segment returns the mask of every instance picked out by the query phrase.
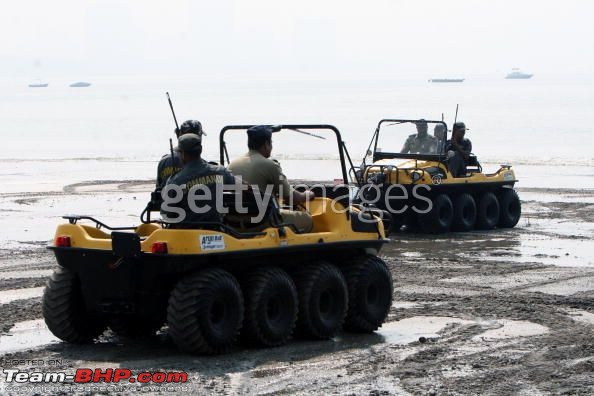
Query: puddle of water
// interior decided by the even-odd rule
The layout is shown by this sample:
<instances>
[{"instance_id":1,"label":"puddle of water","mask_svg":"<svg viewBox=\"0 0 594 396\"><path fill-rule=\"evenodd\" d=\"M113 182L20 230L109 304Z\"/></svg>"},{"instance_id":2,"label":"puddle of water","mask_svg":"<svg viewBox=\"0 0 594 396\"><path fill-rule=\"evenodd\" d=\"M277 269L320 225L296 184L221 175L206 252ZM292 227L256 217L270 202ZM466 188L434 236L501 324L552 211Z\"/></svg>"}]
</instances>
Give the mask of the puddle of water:
<instances>
[{"instance_id":1,"label":"puddle of water","mask_svg":"<svg viewBox=\"0 0 594 396\"><path fill-rule=\"evenodd\" d=\"M575 321L581 322L587 324L594 325L594 314L587 311L581 310L567 310L568 315Z\"/></svg>"},{"instance_id":2,"label":"puddle of water","mask_svg":"<svg viewBox=\"0 0 594 396\"><path fill-rule=\"evenodd\" d=\"M376 332L384 337L386 343L397 344L405 344L417 341L420 337L433 338L438 337L437 333L444 329L448 324L466 324L474 322L452 317L424 316L417 316L409 318L403 319L399 321L386 323Z\"/></svg>"},{"instance_id":3,"label":"puddle of water","mask_svg":"<svg viewBox=\"0 0 594 396\"><path fill-rule=\"evenodd\" d=\"M564 296L569 296L579 292L594 291L594 275L589 277L583 277L565 280L553 283L546 284L524 289L525 291L539 292Z\"/></svg>"},{"instance_id":4,"label":"puddle of water","mask_svg":"<svg viewBox=\"0 0 594 396\"><path fill-rule=\"evenodd\" d=\"M503 319L483 324L487 326L500 326L500 327L488 330L472 338L473 341L495 340L499 340L518 337L527 337L545 334L549 331L547 327L534 323L526 321L516 321L504 319Z\"/></svg>"},{"instance_id":5,"label":"puddle of water","mask_svg":"<svg viewBox=\"0 0 594 396\"><path fill-rule=\"evenodd\" d=\"M29 288L13 290L8 290L0 291L0 304L7 304L14 301L18 300L22 300L42 296L44 287L37 287L33 288Z\"/></svg>"},{"instance_id":6,"label":"puddle of water","mask_svg":"<svg viewBox=\"0 0 594 396\"><path fill-rule=\"evenodd\" d=\"M410 252L402 252L401 255L406 257L417 258L422 257L422 254L419 252L412 252L408 251Z\"/></svg>"},{"instance_id":7,"label":"puddle of water","mask_svg":"<svg viewBox=\"0 0 594 396\"><path fill-rule=\"evenodd\" d=\"M550 265L563 266L590 267L594 267L594 259L592 252L594 249L594 243L592 240L559 238L553 239L546 237L533 237L522 240L521 247L523 259L513 261L532 261ZM572 230L573 235L577 235L576 231ZM556 228L557 233L560 228Z\"/></svg>"},{"instance_id":8,"label":"puddle of water","mask_svg":"<svg viewBox=\"0 0 594 396\"><path fill-rule=\"evenodd\" d=\"M420 293L427 294L442 294L458 296L474 296L483 294L487 292L478 291L474 290L468 290L454 289L450 287L423 286L418 285L405 285L394 288L395 290L401 293L414 294Z\"/></svg>"},{"instance_id":9,"label":"puddle of water","mask_svg":"<svg viewBox=\"0 0 594 396\"><path fill-rule=\"evenodd\" d=\"M10 271L0 272L0 280L13 279L32 278L49 277L53 272L53 270L32 270L30 271Z\"/></svg>"},{"instance_id":10,"label":"puddle of water","mask_svg":"<svg viewBox=\"0 0 594 396\"><path fill-rule=\"evenodd\" d=\"M16 323L8 334L0 336L0 354L4 354L13 352L42 346L61 341L53 335L46 326L43 319L38 319Z\"/></svg>"},{"instance_id":11,"label":"puddle of water","mask_svg":"<svg viewBox=\"0 0 594 396\"><path fill-rule=\"evenodd\" d=\"M517 337L526 337L544 334L549 331L547 327L534 323L526 321L516 321L504 319L486 322L473 320L468 320L452 317L428 316L416 316L398 321L386 323L376 332L383 337L386 343L395 344L405 344L418 341L420 337L431 338L439 337L438 333L451 324L458 324L462 325L473 324L478 324L486 330L482 333L473 337L472 341L498 340Z\"/></svg>"},{"instance_id":12,"label":"puddle of water","mask_svg":"<svg viewBox=\"0 0 594 396\"><path fill-rule=\"evenodd\" d=\"M548 203L557 202L594 203L594 196L590 193L582 193L576 192L572 193L568 193L536 192L520 191L521 199L525 201L532 201Z\"/></svg>"},{"instance_id":13,"label":"puddle of water","mask_svg":"<svg viewBox=\"0 0 594 396\"><path fill-rule=\"evenodd\" d=\"M528 287L532 284L536 284L546 282L563 282L568 276L573 275L587 274L587 272L580 270L569 272L566 269L550 268L524 271L513 274L486 276L476 276L472 275L466 276L459 276L442 280L442 282L455 283L462 283L469 285L488 287L499 290L514 288L521 288L523 285Z\"/></svg>"},{"instance_id":14,"label":"puddle of water","mask_svg":"<svg viewBox=\"0 0 594 396\"><path fill-rule=\"evenodd\" d=\"M406 301L394 301L391 307L397 309L407 309L419 307L421 305L418 303Z\"/></svg>"}]
</instances>

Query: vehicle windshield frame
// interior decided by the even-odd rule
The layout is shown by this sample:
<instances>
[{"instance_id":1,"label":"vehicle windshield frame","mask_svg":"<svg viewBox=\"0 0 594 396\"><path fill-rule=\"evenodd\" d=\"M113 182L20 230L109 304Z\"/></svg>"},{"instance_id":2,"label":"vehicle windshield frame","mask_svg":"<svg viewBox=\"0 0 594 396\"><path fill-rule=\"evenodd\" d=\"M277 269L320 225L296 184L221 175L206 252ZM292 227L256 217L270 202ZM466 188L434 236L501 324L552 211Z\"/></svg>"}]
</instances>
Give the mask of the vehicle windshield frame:
<instances>
[{"instance_id":1,"label":"vehicle windshield frame","mask_svg":"<svg viewBox=\"0 0 594 396\"><path fill-rule=\"evenodd\" d=\"M387 123L394 124L415 123L422 120L416 119L382 119L378 124L372 140L373 147L372 156L373 162L385 159L413 159L422 160L443 161L447 158L445 151L445 144L442 149L442 153L434 154L420 154L412 153L412 154L388 151L377 151L379 137L382 125ZM428 124L442 124L445 128L444 142L447 142L448 138L448 130L447 125L444 121L436 120L423 120Z\"/></svg>"},{"instance_id":2,"label":"vehicle windshield frame","mask_svg":"<svg viewBox=\"0 0 594 396\"><path fill-rule=\"evenodd\" d=\"M327 124L283 124L279 125L270 125L279 129L278 133L286 131L303 130L330 131L335 134L338 148L341 171L343 179L343 183L349 183L348 173L346 169L345 152L348 156L345 145L340 132L335 126ZM244 131L259 124L252 125L229 125L222 128L219 135L220 163L225 167L225 158L227 161L227 167L230 162L227 152L226 143L224 139L225 133L229 131Z\"/></svg>"}]
</instances>

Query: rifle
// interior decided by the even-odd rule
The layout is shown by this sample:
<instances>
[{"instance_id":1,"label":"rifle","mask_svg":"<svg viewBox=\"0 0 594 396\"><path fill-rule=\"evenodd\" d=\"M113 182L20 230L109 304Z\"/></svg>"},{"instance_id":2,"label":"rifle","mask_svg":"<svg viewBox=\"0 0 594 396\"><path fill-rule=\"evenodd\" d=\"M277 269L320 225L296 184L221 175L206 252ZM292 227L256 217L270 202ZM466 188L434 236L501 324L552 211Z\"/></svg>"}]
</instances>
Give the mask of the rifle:
<instances>
[{"instance_id":1,"label":"rifle","mask_svg":"<svg viewBox=\"0 0 594 396\"><path fill-rule=\"evenodd\" d=\"M170 98L170 96L168 92L166 92L166 94L171 111L173 116L176 127L176 135L179 131L179 127L175 113L173 107L172 102Z\"/></svg>"},{"instance_id":2,"label":"rifle","mask_svg":"<svg viewBox=\"0 0 594 396\"><path fill-rule=\"evenodd\" d=\"M169 93L167 91L166 93L167 99L173 116L176 127L176 136L179 132L179 126L177 120L170 97ZM171 158L172 176L176 173L175 170L175 159L173 146L172 141L170 137L169 141Z\"/></svg>"}]
</instances>

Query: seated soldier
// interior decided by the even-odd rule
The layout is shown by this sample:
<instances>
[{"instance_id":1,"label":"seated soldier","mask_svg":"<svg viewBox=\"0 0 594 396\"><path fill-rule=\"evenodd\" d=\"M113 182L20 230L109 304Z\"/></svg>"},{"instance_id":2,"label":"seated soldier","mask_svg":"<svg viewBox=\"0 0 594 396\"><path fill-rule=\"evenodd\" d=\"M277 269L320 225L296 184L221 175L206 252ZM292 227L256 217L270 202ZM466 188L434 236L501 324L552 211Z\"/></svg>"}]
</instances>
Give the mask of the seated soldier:
<instances>
[{"instance_id":1,"label":"seated soldier","mask_svg":"<svg viewBox=\"0 0 594 396\"><path fill-rule=\"evenodd\" d=\"M183 169L168 179L163 191L163 197L164 201L160 211L165 219L174 223L173 228L194 228L199 226L191 223L202 222L222 222L222 214L217 212L216 199L223 199L217 196L217 185L235 185L235 179L232 174L223 167L218 165L212 165L201 158L202 148L200 135L190 133L180 136L177 148L183 165ZM170 190L182 191L183 196L181 200ZM189 202L196 197L195 202Z\"/></svg>"},{"instance_id":2,"label":"seated soldier","mask_svg":"<svg viewBox=\"0 0 594 396\"><path fill-rule=\"evenodd\" d=\"M417 134L413 134L408 137L401 151L404 154L410 153L411 154L433 154L436 152L437 142L436 138L428 134L428 127L427 122L423 119L416 122Z\"/></svg>"},{"instance_id":3,"label":"seated soldier","mask_svg":"<svg viewBox=\"0 0 594 396\"><path fill-rule=\"evenodd\" d=\"M261 195L267 191L277 198L281 198L286 202L291 202L295 205L299 205L315 198L315 194L311 191L299 192L290 186L278 162L270 159L272 147L272 137L273 127L266 125L253 126L247 130L249 152L235 159L229 164L228 168L235 176L242 177L243 182L258 188ZM310 232L314 225L310 214L304 211L297 211L281 209L281 215L283 223L292 224L301 232Z\"/></svg>"},{"instance_id":4,"label":"seated soldier","mask_svg":"<svg viewBox=\"0 0 594 396\"><path fill-rule=\"evenodd\" d=\"M158 165L156 184L156 189L161 189L166 183L168 178L179 171L183 166L179 151L176 147L173 152L173 157L170 153L163 156ZM175 129L175 133L178 140L183 134L192 133L201 136L206 134L203 130L200 122L196 120L187 120L182 123L180 127Z\"/></svg>"},{"instance_id":5,"label":"seated soldier","mask_svg":"<svg viewBox=\"0 0 594 396\"><path fill-rule=\"evenodd\" d=\"M437 154L443 154L443 151L445 146L446 140L445 141L446 135L446 129L445 125L441 123L437 123L434 128L434 133L433 135L436 139L436 146L437 148L435 152Z\"/></svg>"},{"instance_id":6,"label":"seated soldier","mask_svg":"<svg viewBox=\"0 0 594 396\"><path fill-rule=\"evenodd\" d=\"M463 122L456 122L453 127L452 135L452 139L447 141L446 146L446 151L449 159L448 162L448 168L454 177L458 177L466 175L469 162L469 157L472 150L472 144L470 140L464 138L467 128Z\"/></svg>"}]
</instances>

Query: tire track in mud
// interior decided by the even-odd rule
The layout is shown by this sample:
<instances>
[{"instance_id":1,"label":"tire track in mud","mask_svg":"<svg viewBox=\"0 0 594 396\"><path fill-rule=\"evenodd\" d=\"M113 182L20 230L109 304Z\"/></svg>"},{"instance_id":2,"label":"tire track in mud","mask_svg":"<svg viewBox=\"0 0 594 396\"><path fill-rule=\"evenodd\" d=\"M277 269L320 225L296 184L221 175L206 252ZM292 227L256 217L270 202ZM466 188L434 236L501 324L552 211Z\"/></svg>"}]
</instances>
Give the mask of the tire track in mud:
<instances>
[{"instance_id":1,"label":"tire track in mud","mask_svg":"<svg viewBox=\"0 0 594 396\"><path fill-rule=\"evenodd\" d=\"M87 194L91 192L78 191L86 187L104 187L108 185L115 185L116 187L115 191L131 192L134 187L141 187L145 186L149 187L148 192L152 191L154 184L154 180L102 180L86 181L67 185L63 187L63 194ZM110 192L109 190L101 189L100 192ZM92 192L98 192L97 190Z\"/></svg>"}]
</instances>

